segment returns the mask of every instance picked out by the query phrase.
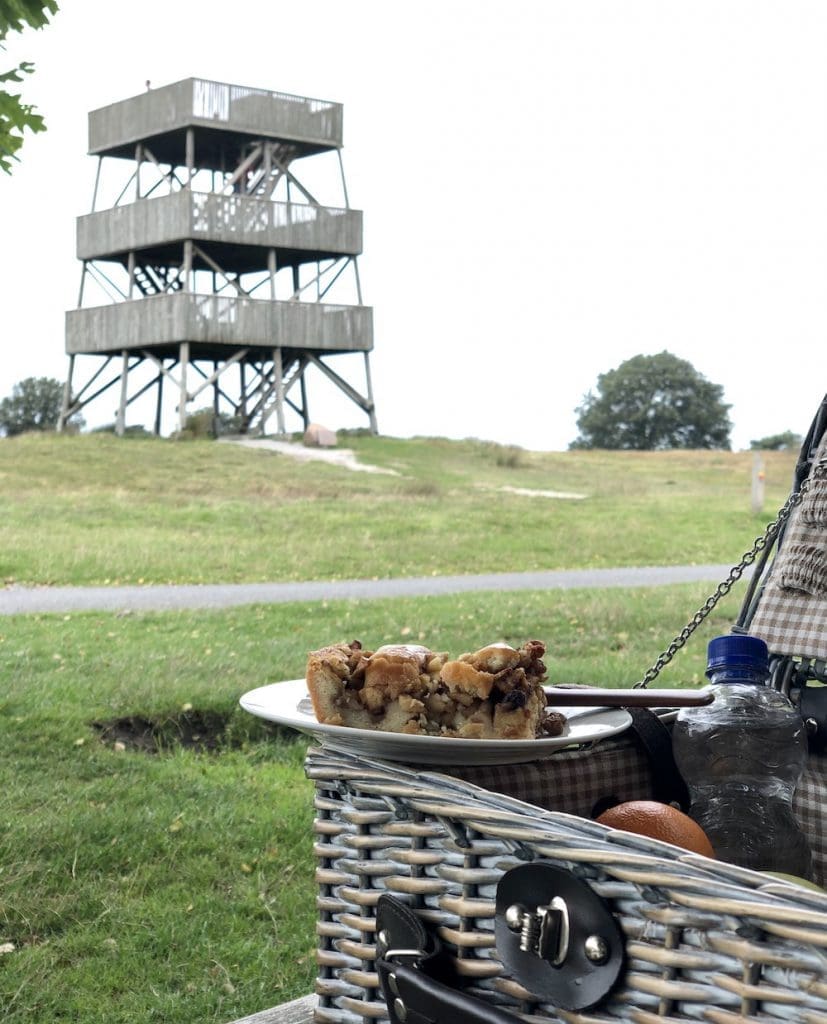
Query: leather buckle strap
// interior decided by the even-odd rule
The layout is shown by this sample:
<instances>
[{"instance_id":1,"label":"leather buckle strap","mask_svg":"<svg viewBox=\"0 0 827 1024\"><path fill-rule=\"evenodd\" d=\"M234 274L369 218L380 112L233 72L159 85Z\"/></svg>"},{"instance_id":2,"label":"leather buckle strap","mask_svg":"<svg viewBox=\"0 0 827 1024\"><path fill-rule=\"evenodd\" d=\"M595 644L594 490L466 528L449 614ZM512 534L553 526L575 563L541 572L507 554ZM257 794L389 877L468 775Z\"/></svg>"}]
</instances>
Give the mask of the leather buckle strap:
<instances>
[{"instance_id":1,"label":"leather buckle strap","mask_svg":"<svg viewBox=\"0 0 827 1024\"><path fill-rule=\"evenodd\" d=\"M585 881L564 868L539 860L515 866L503 874L497 886L494 927L496 951L509 977L521 985L536 1001L574 1012L595 1006L616 986L625 965L625 937L610 908ZM417 912L387 892L380 895L376 907L376 968L392 1024L517 1024L519 1017L466 991L451 959Z\"/></svg>"},{"instance_id":2,"label":"leather buckle strap","mask_svg":"<svg viewBox=\"0 0 827 1024\"><path fill-rule=\"evenodd\" d=\"M522 1024L517 1017L495 1006L477 999L432 978L420 968L393 964L388 961L378 961L380 981L387 1005L391 1024L485 1024Z\"/></svg>"},{"instance_id":3,"label":"leather buckle strap","mask_svg":"<svg viewBox=\"0 0 827 1024\"><path fill-rule=\"evenodd\" d=\"M419 917L405 904L384 892L378 899L376 922L377 969L391 1024L485 1024L521 1024L516 1016L464 993L459 988L440 980L440 942L428 933Z\"/></svg>"}]
</instances>

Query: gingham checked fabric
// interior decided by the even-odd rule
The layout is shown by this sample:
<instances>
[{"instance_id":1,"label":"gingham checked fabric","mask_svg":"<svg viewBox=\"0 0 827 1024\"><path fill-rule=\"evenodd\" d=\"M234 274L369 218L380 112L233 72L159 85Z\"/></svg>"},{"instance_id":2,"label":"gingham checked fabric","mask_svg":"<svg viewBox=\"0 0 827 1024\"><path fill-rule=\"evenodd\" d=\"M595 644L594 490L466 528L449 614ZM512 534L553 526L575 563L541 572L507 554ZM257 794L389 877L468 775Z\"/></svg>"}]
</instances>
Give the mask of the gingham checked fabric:
<instances>
[{"instance_id":1,"label":"gingham checked fabric","mask_svg":"<svg viewBox=\"0 0 827 1024\"><path fill-rule=\"evenodd\" d=\"M489 790L507 795L541 808L569 813L589 818L600 801L612 797L619 801L654 798L651 769L647 756L639 746L626 738L621 737L578 748L566 749L542 760L521 764L443 768L443 772ZM813 856L813 881L823 886L827 884L827 838L824 813L827 806L827 758L813 755L797 788L793 807L810 843Z\"/></svg>"},{"instance_id":2,"label":"gingham checked fabric","mask_svg":"<svg viewBox=\"0 0 827 1024\"><path fill-rule=\"evenodd\" d=\"M443 771L483 788L507 795L542 808L590 817L597 802L611 796L620 801L636 799L653 799L652 774L646 753L626 740L609 740L579 748L565 749L547 758L527 763L486 766L452 767Z\"/></svg>"},{"instance_id":3,"label":"gingham checked fabric","mask_svg":"<svg viewBox=\"0 0 827 1024\"><path fill-rule=\"evenodd\" d=\"M748 630L763 639L773 653L801 658L827 659L827 433L818 446L808 480L809 491L790 517L785 535L767 579L757 609Z\"/></svg>"},{"instance_id":4,"label":"gingham checked fabric","mask_svg":"<svg viewBox=\"0 0 827 1024\"><path fill-rule=\"evenodd\" d=\"M809 840L813 859L813 881L822 886L827 886L827 827L825 823L825 813L827 813L827 759L822 755L812 755L794 794L793 806L801 826Z\"/></svg>"}]
</instances>

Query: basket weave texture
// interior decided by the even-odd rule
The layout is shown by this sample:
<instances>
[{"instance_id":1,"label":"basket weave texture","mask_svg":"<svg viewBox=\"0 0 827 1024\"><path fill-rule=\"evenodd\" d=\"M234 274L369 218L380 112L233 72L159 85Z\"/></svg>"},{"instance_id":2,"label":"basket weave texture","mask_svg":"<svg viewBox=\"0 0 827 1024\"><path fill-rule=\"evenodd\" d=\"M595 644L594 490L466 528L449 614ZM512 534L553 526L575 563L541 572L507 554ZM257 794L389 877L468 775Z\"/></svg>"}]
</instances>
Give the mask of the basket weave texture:
<instances>
[{"instance_id":1,"label":"basket weave texture","mask_svg":"<svg viewBox=\"0 0 827 1024\"><path fill-rule=\"evenodd\" d=\"M613 830L579 816L540 808L478 787L464 780L324 749L310 749L305 767L316 788L315 852L318 859L318 1024L360 1024L388 1020L375 969L375 908L380 893L389 892L410 904L437 933L453 958L459 975L470 994L513 1011L528 1021L596 1024L620 1019L644 1024L695 1019L720 1024L776 1021L827 1024L827 896L681 850L671 845ZM497 955L493 933L496 884L508 869L531 860L547 861L584 879L611 908L625 937L627 961L619 986L597 1008L579 1013L562 1011L538 1001L507 974Z\"/></svg>"}]
</instances>

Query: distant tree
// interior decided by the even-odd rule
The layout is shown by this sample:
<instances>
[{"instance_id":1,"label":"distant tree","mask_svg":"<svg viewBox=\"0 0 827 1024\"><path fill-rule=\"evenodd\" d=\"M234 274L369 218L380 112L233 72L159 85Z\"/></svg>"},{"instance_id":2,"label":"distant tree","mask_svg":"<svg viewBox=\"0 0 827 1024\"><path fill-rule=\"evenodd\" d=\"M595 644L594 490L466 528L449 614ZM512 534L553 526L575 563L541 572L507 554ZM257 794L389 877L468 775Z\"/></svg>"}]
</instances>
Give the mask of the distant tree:
<instances>
[{"instance_id":1,"label":"distant tree","mask_svg":"<svg viewBox=\"0 0 827 1024\"><path fill-rule=\"evenodd\" d=\"M750 448L754 450L777 450L799 449L803 443L803 439L800 435L788 430L784 432L759 439L750 441Z\"/></svg>"},{"instance_id":2,"label":"distant tree","mask_svg":"<svg viewBox=\"0 0 827 1024\"><path fill-rule=\"evenodd\" d=\"M577 409L579 436L569 447L583 449L597 448L633 450L696 449L729 449L731 425L728 414L730 406L724 403L722 387L708 381L688 362L665 351L653 356L637 355L598 377L596 390L588 393Z\"/></svg>"},{"instance_id":3,"label":"distant tree","mask_svg":"<svg viewBox=\"0 0 827 1024\"><path fill-rule=\"evenodd\" d=\"M63 385L53 378L39 377L30 377L14 385L11 396L4 398L0 403L0 433L10 437L29 431L50 431L55 429L62 405ZM83 426L83 419L76 416L69 421L68 428L78 430Z\"/></svg>"},{"instance_id":4,"label":"distant tree","mask_svg":"<svg viewBox=\"0 0 827 1024\"><path fill-rule=\"evenodd\" d=\"M12 161L17 160L17 153L23 143L23 131L40 132L45 130L45 122L32 105L23 103L20 94L10 92L4 87L8 83L19 83L35 69L31 62L24 61L18 65L0 73L0 156L0 168L8 174L12 172ZM5 50L3 44L10 32L20 33L27 26L38 30L48 23L50 14L54 15L59 8L55 0L0 0L0 50Z\"/></svg>"}]
</instances>

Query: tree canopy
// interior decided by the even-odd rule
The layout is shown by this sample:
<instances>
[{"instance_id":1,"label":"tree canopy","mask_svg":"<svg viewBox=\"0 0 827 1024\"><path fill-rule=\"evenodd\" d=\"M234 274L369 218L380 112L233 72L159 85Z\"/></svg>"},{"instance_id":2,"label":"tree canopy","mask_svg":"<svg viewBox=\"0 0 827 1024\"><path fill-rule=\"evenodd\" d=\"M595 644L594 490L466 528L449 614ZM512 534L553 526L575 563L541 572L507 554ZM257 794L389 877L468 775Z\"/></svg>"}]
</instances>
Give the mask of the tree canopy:
<instances>
[{"instance_id":1,"label":"tree canopy","mask_svg":"<svg viewBox=\"0 0 827 1024\"><path fill-rule=\"evenodd\" d=\"M11 83L22 83L25 76L35 70L32 62L25 61L0 73L0 168L8 174L12 172L12 161L19 159L17 154L23 143L23 131L40 132L46 129L44 120L31 104L24 103L20 94L11 92L5 87ZM58 11L57 0L0 0L0 50L5 50L4 43L10 32L20 33L27 26L38 30L48 23L49 17Z\"/></svg>"},{"instance_id":2,"label":"tree canopy","mask_svg":"<svg viewBox=\"0 0 827 1024\"><path fill-rule=\"evenodd\" d=\"M62 406L63 386L57 379L42 377L29 377L14 385L11 396L4 398L0 403L0 433L10 437L29 431L50 431L55 429ZM77 416L69 421L69 429L80 430L84 421Z\"/></svg>"},{"instance_id":3,"label":"tree canopy","mask_svg":"<svg viewBox=\"0 0 827 1024\"><path fill-rule=\"evenodd\" d=\"M750 441L750 449L755 450L783 450L796 449L800 448L803 443L803 436L792 431L788 430L783 432L758 439L754 439Z\"/></svg>"},{"instance_id":4,"label":"tree canopy","mask_svg":"<svg viewBox=\"0 0 827 1024\"><path fill-rule=\"evenodd\" d=\"M595 391L590 391L576 410L579 436L569 447L584 449L662 450L675 448L694 449L729 449L731 424L728 413L730 406L723 402L723 387L710 382L687 361L665 351L651 356L639 355L627 360L614 369L599 375Z\"/></svg>"}]
</instances>

